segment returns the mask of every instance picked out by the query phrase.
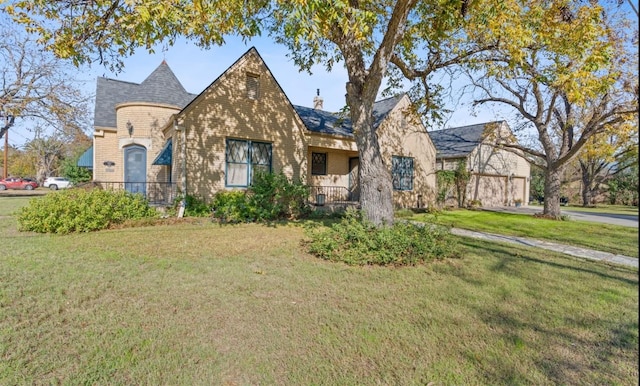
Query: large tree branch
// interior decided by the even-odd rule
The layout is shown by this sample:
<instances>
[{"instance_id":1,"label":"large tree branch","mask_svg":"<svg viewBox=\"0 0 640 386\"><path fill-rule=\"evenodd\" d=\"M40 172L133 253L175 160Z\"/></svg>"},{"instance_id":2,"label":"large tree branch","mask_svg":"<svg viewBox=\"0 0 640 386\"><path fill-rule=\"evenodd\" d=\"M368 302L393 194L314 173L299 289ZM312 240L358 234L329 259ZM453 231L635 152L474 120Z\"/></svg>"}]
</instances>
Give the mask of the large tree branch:
<instances>
[{"instance_id":1,"label":"large tree branch","mask_svg":"<svg viewBox=\"0 0 640 386\"><path fill-rule=\"evenodd\" d=\"M497 48L497 43L485 46L472 48L450 58L444 61L440 60L440 55L433 55L428 58L427 63L424 67L420 69L412 67L401 58L397 53L393 53L389 61L396 66L408 80L424 79L439 69L446 68L456 64L463 64L473 57L482 52L488 51ZM491 59L487 59L489 62Z\"/></svg>"},{"instance_id":2,"label":"large tree branch","mask_svg":"<svg viewBox=\"0 0 640 386\"><path fill-rule=\"evenodd\" d=\"M416 5L416 0L398 0L395 5L387 26L384 36L380 45L375 53L368 72L366 82L370 90L366 90L368 94L374 93L376 95L387 68L389 61L393 57L397 43L401 40L410 11ZM375 99L375 95L372 97Z\"/></svg>"}]
</instances>

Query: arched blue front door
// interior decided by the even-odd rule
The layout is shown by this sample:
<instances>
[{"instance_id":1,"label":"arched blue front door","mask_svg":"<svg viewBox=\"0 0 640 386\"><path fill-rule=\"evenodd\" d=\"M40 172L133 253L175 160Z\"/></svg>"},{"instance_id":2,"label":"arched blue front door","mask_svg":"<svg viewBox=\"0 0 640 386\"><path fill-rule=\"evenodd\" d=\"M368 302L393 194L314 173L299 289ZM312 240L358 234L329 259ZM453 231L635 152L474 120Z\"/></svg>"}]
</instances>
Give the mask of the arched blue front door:
<instances>
[{"instance_id":1,"label":"arched blue front door","mask_svg":"<svg viewBox=\"0 0 640 386\"><path fill-rule=\"evenodd\" d=\"M125 171L125 189L130 192L135 193L140 193L144 195L146 194L146 157L147 149L141 146L132 146L125 148L124 152L125 158L124 173Z\"/></svg>"}]
</instances>

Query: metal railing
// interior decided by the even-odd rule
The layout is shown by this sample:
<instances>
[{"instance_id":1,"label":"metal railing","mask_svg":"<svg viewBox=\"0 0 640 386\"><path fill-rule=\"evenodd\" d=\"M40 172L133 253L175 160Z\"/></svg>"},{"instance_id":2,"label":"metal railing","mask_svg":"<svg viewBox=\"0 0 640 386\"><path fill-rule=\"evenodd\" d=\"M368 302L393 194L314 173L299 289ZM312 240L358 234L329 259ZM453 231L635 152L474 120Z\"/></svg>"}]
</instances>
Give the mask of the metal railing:
<instances>
[{"instance_id":1,"label":"metal railing","mask_svg":"<svg viewBox=\"0 0 640 386\"><path fill-rule=\"evenodd\" d=\"M356 204L359 200L359 195L355 192L351 191L347 188L342 186L310 186L310 196L309 200L310 204L317 206L332 205L345 205Z\"/></svg>"},{"instance_id":2,"label":"metal railing","mask_svg":"<svg viewBox=\"0 0 640 386\"><path fill-rule=\"evenodd\" d=\"M116 182L94 181L93 184L97 185L106 190L116 190L114 191L126 190L130 192L144 195L151 205L169 205L173 204L177 193L176 184L169 182Z\"/></svg>"}]
</instances>

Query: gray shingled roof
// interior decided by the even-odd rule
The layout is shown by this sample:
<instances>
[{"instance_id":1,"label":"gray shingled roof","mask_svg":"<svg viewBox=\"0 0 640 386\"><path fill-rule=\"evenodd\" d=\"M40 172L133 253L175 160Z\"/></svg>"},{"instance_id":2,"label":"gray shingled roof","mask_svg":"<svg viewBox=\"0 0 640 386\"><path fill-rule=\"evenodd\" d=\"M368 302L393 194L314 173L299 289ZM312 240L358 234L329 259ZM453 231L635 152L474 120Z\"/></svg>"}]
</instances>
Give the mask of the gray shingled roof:
<instances>
[{"instance_id":1,"label":"gray shingled roof","mask_svg":"<svg viewBox=\"0 0 640 386\"><path fill-rule=\"evenodd\" d=\"M483 123L446 129L428 132L437 152L437 158L454 158L465 157L479 145L482 141L485 128L488 124L493 124L497 122L487 122Z\"/></svg>"},{"instance_id":2,"label":"gray shingled roof","mask_svg":"<svg viewBox=\"0 0 640 386\"><path fill-rule=\"evenodd\" d=\"M94 126L107 127L116 127L116 115L115 106L121 103L132 102L139 102L156 103L172 105L182 108L197 96L187 92L164 60L143 82L139 84L101 77L97 78Z\"/></svg>"},{"instance_id":3,"label":"gray shingled roof","mask_svg":"<svg viewBox=\"0 0 640 386\"><path fill-rule=\"evenodd\" d=\"M308 130L319 133L335 135L340 135L353 136L352 124L349 118L340 113L333 113L325 111L302 106L294 105L293 107L300 117ZM374 127L378 127L381 123L399 102L403 95L400 95L379 101L374 103Z\"/></svg>"}]
</instances>

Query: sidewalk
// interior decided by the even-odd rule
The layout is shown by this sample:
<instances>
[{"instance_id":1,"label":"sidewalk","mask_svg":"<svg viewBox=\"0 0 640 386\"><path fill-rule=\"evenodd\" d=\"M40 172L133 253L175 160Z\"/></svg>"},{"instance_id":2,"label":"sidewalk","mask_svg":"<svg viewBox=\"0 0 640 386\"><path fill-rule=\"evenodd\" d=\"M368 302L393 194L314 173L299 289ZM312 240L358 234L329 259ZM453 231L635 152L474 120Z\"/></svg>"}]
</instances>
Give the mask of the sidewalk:
<instances>
[{"instance_id":1,"label":"sidewalk","mask_svg":"<svg viewBox=\"0 0 640 386\"><path fill-rule=\"evenodd\" d=\"M604 262L638 268L639 266L639 260L632 257L604 252L583 248L571 246L544 241L514 236L508 236L467 230L456 228L452 228L451 233L459 236L463 236L499 242L509 243L541 248L566 254L577 257Z\"/></svg>"}]
</instances>

